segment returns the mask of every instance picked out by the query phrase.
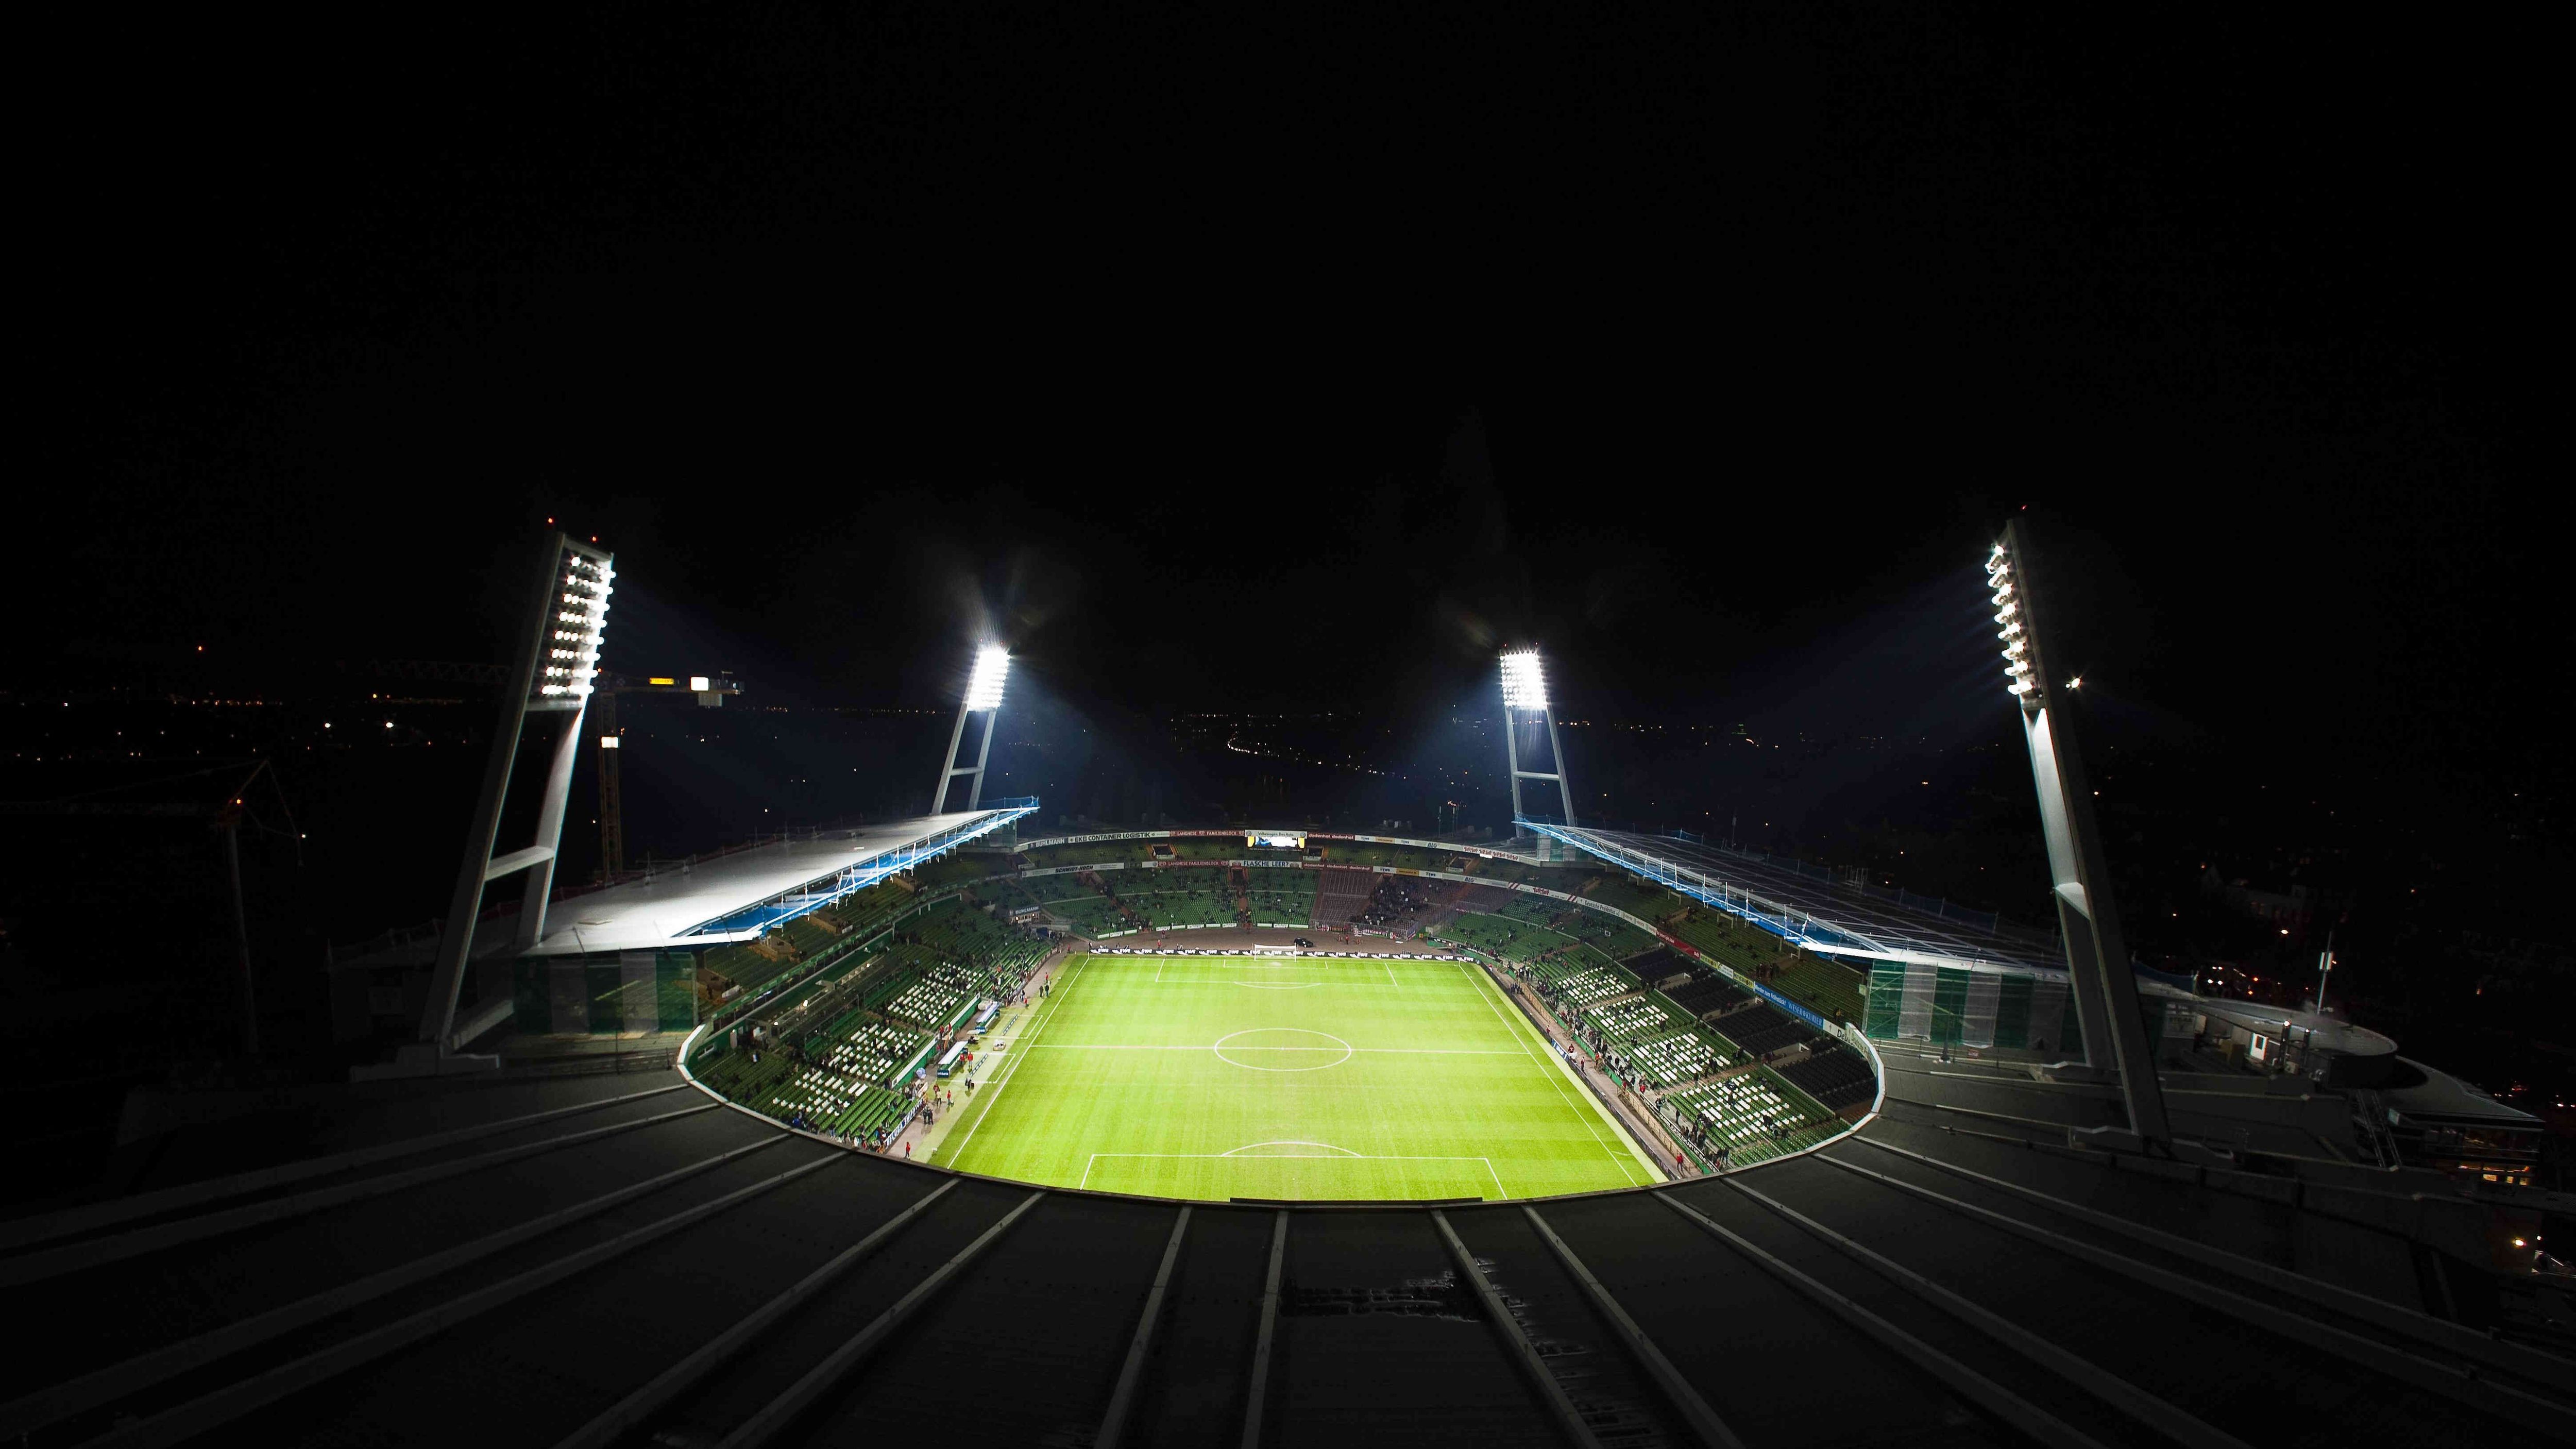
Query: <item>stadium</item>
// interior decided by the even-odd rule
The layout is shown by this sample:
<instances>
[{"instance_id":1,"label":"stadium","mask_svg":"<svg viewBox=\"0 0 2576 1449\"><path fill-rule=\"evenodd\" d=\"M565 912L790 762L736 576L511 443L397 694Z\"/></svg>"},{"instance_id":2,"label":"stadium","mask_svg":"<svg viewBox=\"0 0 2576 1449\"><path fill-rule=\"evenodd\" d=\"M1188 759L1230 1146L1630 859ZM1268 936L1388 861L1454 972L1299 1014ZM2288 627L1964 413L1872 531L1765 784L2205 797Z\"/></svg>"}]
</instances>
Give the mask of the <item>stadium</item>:
<instances>
[{"instance_id":1,"label":"stadium","mask_svg":"<svg viewBox=\"0 0 2576 1449\"><path fill-rule=\"evenodd\" d=\"M219 1120L182 1134L119 1192L62 1198L0 1224L0 1265L22 1334L0 1423L19 1443L760 1445L946 1435L1023 1445L1437 1443L1615 1445L2494 1443L2576 1438L2564 1289L2537 1272L2544 1211L2515 1187L2538 1123L2336 1016L2220 998L2133 962L2120 934L2073 723L2078 680L2051 675L2015 530L1983 559L2004 663L1989 697L2025 728L2058 921L2035 929L1713 839L1584 823L1539 654L1504 652L1498 682L1513 829L1492 839L1318 829L1290 820L1050 832L1041 799L982 793L1012 665L998 643L976 657L925 814L776 836L569 891L556 883L575 759L587 749L613 802L616 689L667 689L719 708L737 687L718 676L614 681L597 667L617 571L605 548L554 534L539 561L444 927L337 967L358 984L396 978L415 1040L342 1086L266 1104L256 1162Z\"/></svg>"}]
</instances>

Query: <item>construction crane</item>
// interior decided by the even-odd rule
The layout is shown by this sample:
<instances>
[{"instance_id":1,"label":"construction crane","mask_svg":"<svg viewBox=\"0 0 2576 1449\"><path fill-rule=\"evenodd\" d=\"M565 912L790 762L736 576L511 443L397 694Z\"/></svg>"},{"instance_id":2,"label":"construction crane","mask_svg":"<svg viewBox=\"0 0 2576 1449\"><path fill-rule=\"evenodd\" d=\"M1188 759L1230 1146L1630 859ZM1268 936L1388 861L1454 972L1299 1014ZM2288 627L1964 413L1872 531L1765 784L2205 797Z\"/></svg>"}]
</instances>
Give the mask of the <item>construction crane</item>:
<instances>
[{"instance_id":1,"label":"construction crane","mask_svg":"<svg viewBox=\"0 0 2576 1449\"><path fill-rule=\"evenodd\" d=\"M741 685L729 675L636 677L603 673L595 677L589 706L598 741L598 818L601 834L601 854L598 879L605 884L624 875L622 800L619 771L621 736L616 707L620 694L693 694L701 708L719 708L725 697L742 693Z\"/></svg>"}]
</instances>

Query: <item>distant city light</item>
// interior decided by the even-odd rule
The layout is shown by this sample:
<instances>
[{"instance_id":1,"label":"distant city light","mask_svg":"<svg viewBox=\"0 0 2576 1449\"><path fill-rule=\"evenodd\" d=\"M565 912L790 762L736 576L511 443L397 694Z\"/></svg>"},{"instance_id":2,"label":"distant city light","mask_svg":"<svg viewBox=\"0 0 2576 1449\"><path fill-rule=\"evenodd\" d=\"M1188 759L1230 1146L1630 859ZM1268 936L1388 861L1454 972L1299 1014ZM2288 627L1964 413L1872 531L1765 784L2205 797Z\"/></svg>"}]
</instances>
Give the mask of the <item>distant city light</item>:
<instances>
[{"instance_id":1,"label":"distant city light","mask_svg":"<svg viewBox=\"0 0 2576 1449\"><path fill-rule=\"evenodd\" d=\"M964 708L969 711L997 709L1002 702L1009 661L1007 650L998 645L987 645L979 652L966 694Z\"/></svg>"},{"instance_id":2,"label":"distant city light","mask_svg":"<svg viewBox=\"0 0 2576 1449\"><path fill-rule=\"evenodd\" d=\"M1538 653L1533 650L1501 655L1504 702L1508 709L1545 710L1548 706L1543 671Z\"/></svg>"}]
</instances>

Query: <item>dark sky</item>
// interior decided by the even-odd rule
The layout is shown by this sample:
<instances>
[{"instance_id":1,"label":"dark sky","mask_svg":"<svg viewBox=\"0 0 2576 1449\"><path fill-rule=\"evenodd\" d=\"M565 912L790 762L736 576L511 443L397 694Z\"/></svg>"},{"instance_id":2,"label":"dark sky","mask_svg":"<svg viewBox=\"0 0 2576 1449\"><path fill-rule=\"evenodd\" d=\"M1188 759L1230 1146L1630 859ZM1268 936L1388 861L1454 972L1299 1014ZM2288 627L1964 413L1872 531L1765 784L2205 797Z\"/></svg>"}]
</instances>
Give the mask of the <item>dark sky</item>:
<instances>
[{"instance_id":1,"label":"dark sky","mask_svg":"<svg viewBox=\"0 0 2576 1449\"><path fill-rule=\"evenodd\" d=\"M27 187L38 470L21 478L14 633L37 662L76 676L158 666L195 650L271 679L313 659L493 658L521 556L549 514L620 551L612 667L730 666L782 700L938 702L978 630L996 628L1060 689L1149 707L1400 707L1457 695L1505 641L1543 643L1588 707L1685 713L1812 693L1820 716L1869 711L1975 623L1975 561L2004 516L2030 506L2082 669L2133 708L2356 769L2535 769L2558 727L2493 728L2500 696L2563 710L2564 593L2538 574L2558 508L2534 436L2557 404L2539 36L2509 28L2326 32L2243 16L1581 9L1534 21L1476 7L1375 31L1232 13L966 18L946 7L871 6L833 17L614 7L532 28L405 13L401 28L318 31L232 15L64 37Z\"/></svg>"}]
</instances>

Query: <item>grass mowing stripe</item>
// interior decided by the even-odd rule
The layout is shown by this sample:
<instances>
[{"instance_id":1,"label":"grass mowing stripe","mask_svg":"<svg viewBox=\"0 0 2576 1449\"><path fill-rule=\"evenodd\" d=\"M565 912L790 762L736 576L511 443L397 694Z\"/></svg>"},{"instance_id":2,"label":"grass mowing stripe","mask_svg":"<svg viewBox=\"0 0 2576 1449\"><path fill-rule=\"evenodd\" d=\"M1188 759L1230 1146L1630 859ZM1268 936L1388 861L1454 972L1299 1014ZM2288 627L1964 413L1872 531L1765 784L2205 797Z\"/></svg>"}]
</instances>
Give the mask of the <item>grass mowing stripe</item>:
<instances>
[{"instance_id":1,"label":"grass mowing stripe","mask_svg":"<svg viewBox=\"0 0 2576 1449\"><path fill-rule=\"evenodd\" d=\"M1524 1052L1542 1073L1549 1073L1549 1066L1539 1063L1535 1054L1530 1053L1523 1033L1530 1030L1526 1022L1518 1023L1517 1030L1511 1016L1506 1014L1490 992L1498 993L1485 978L1482 968L1462 964L1458 966L1477 986L1479 996L1504 1023ZM1636 1185L1634 1174L1630 1171L1629 1160L1621 1156L1611 1144L1602 1141L1592 1118L1578 1105L1569 1100L1568 1107L1580 1118L1597 1143L1619 1165L1625 1185ZM1559 1068L1548 1076L1551 1084L1564 1096L1564 1088L1557 1080L1563 1069ZM1554 1048L1549 1046L1550 1055L1554 1056Z\"/></svg>"},{"instance_id":2,"label":"grass mowing stripe","mask_svg":"<svg viewBox=\"0 0 2576 1449\"><path fill-rule=\"evenodd\" d=\"M1485 987L1450 974L1450 963L1376 962L1308 991L1246 991L1199 968L1243 964L1218 958L1101 956L1076 962L1014 1060L994 1079L944 1166L1054 1185L1188 1198L1323 1198L1530 1197L1635 1185L1639 1168L1605 1145L1580 1093L1568 1097L1560 1065L1541 1061Z\"/></svg>"},{"instance_id":3,"label":"grass mowing stripe","mask_svg":"<svg viewBox=\"0 0 2576 1449\"><path fill-rule=\"evenodd\" d=\"M1052 1020L1070 994L1075 979L1093 958L1086 955L1062 983L1064 991L1048 991L1049 1008L1020 1042L1020 1051L1007 1063L1002 1077L993 1081L976 1104L977 1112L964 1138L947 1155L952 1167L990 1114L992 1104L1016 1072L1038 1033Z\"/></svg>"}]
</instances>

